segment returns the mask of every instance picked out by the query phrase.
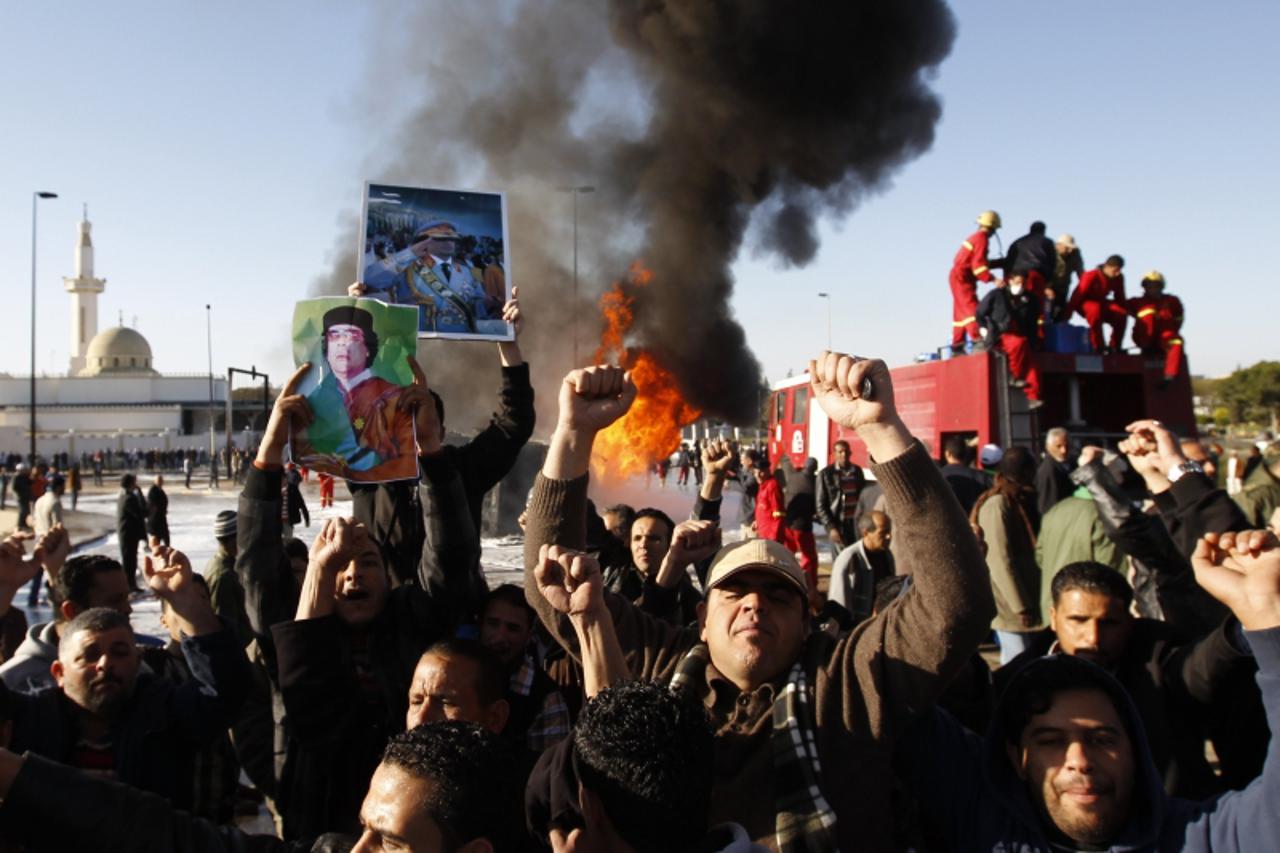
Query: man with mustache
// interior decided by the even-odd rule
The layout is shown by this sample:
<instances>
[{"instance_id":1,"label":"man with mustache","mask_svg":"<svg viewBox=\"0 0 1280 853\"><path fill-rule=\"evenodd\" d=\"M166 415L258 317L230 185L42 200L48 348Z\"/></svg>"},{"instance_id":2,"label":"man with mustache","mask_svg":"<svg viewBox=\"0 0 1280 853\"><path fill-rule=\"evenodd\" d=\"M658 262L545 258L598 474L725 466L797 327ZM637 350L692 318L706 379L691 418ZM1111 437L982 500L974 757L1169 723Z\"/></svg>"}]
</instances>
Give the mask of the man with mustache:
<instances>
[{"instance_id":1,"label":"man with mustache","mask_svg":"<svg viewBox=\"0 0 1280 853\"><path fill-rule=\"evenodd\" d=\"M985 741L936 710L902 740L902 763L926 816L954 850L1067 850L1244 851L1272 849L1280 835L1280 738L1271 737L1262 774L1245 789L1194 802L1166 795L1147 744L1143 717L1119 683L1100 667L1077 655L1053 655L1034 661L1018 674L1005 692ZM1280 541L1266 530L1207 535L1199 541L1192 562L1198 584L1232 610L1258 663L1258 679L1272 732L1280 728Z\"/></svg>"},{"instance_id":2,"label":"man with mustache","mask_svg":"<svg viewBox=\"0 0 1280 853\"><path fill-rule=\"evenodd\" d=\"M602 607L579 616L588 626L613 626L630 671L642 679L660 679L693 692L706 708L716 734L709 823L740 822L753 840L783 849L897 850L891 779L893 744L910 719L931 705L985 636L994 610L989 581L977 542L955 498L922 445L911 437L895 409L891 377L884 363L827 352L810 365L811 393L830 418L858 435L872 456L902 550L904 569L914 571L911 587L895 604L840 639L810 629L806 578L793 554L779 543L758 538L725 546L714 557L707 576L707 595L696 628L677 627L654 619L620 596L605 593ZM538 588L537 573L550 557L550 545L582 551L585 537L587 475L594 436L624 414L636 395L634 383L617 367L595 367L572 371L561 385L559 418L530 501L525 544L526 596L552 635L576 657L581 654L577 628L568 615L558 612Z\"/></svg>"},{"instance_id":3,"label":"man with mustache","mask_svg":"<svg viewBox=\"0 0 1280 853\"><path fill-rule=\"evenodd\" d=\"M403 728L411 683L422 652L437 639L451 634L458 620L480 606L471 575L478 563L479 538L474 529L458 470L424 445L419 447L418 505L425 536L417 584L391 585L387 554L356 518L329 518L312 545L300 590L287 567L280 538L279 488L284 448L290 434L311 423L313 416L304 397L296 392L306 367L291 377L275 406L241 500L239 520L241 555L236 569L244 578L250 621L268 659L274 660L288 743L278 797L286 838L309 837L328 830L356 831L362 794L349 780L369 778L390 736ZM418 437L440 435L437 411L420 367L410 358L416 384L403 390L399 406L414 414ZM288 615L286 604L296 601L296 610ZM266 627L265 620L291 618Z\"/></svg>"},{"instance_id":4,"label":"man with mustache","mask_svg":"<svg viewBox=\"0 0 1280 853\"><path fill-rule=\"evenodd\" d=\"M144 576L149 589L165 602L166 616L182 637L182 650L194 678L180 686L141 669L140 655L126 614L99 606L81 612L61 629L57 658L50 666L58 688L32 696L10 693L13 723L12 750L32 752L98 776L115 779L167 797L179 808L191 808L192 766L197 751L227 730L248 688L248 663L236 638L214 615L206 594L194 583L189 561L182 553L163 547L144 559Z\"/></svg>"}]
</instances>

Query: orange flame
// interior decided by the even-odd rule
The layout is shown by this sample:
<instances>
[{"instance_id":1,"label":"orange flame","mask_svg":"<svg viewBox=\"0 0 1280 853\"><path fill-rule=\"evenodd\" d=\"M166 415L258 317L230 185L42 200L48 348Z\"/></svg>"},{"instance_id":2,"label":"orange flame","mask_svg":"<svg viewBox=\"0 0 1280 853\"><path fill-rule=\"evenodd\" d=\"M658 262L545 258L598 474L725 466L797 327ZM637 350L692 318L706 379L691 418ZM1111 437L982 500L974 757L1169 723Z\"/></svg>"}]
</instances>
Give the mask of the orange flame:
<instances>
[{"instance_id":1,"label":"orange flame","mask_svg":"<svg viewBox=\"0 0 1280 853\"><path fill-rule=\"evenodd\" d=\"M613 358L630 371L637 388L637 397L627 414L598 435L594 445L592 463L593 474L600 479L622 479L644 473L658 460L667 457L679 447L683 427L697 420L701 413L686 402L680 394L674 377L644 349L626 347L625 339L634 319L633 298L619 281L599 301L606 323L600 345L594 356L595 363L604 363ZM637 262L632 264L627 281L634 287L645 287L653 274Z\"/></svg>"}]
</instances>

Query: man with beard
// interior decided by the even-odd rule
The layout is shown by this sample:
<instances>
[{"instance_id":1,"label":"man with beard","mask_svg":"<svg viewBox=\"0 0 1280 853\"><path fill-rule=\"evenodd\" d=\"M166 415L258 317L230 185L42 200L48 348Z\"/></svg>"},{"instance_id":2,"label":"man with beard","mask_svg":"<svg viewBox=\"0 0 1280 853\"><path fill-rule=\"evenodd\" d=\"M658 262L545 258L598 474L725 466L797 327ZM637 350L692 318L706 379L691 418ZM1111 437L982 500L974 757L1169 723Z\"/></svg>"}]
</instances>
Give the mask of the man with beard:
<instances>
[{"instance_id":1,"label":"man with beard","mask_svg":"<svg viewBox=\"0 0 1280 853\"><path fill-rule=\"evenodd\" d=\"M926 817L952 850L1088 850L1247 851L1272 849L1280 833L1280 738L1270 738L1263 774L1244 789L1193 802L1166 795L1149 749L1145 715L1108 671L1078 655L1052 655L1031 661L1007 686L985 741L942 712L934 711L901 740L900 763ZM1264 530L1208 535L1199 540L1192 561L1198 584L1231 609L1258 664L1258 679L1272 732L1280 725L1280 541Z\"/></svg>"},{"instance_id":2,"label":"man with beard","mask_svg":"<svg viewBox=\"0 0 1280 853\"><path fill-rule=\"evenodd\" d=\"M203 591L193 581L189 560L179 552L163 547L143 561L147 587L164 601L167 615L183 637L182 650L194 678L180 686L141 670L140 655L127 617L114 609L92 608L79 614L61 630L57 658L50 667L58 688L33 696L10 694L13 712L12 750L32 752L101 777L112 778L170 798L179 808L190 808L192 768L197 752L228 728L246 692L249 677L247 660L234 636L216 618Z\"/></svg>"}]
</instances>

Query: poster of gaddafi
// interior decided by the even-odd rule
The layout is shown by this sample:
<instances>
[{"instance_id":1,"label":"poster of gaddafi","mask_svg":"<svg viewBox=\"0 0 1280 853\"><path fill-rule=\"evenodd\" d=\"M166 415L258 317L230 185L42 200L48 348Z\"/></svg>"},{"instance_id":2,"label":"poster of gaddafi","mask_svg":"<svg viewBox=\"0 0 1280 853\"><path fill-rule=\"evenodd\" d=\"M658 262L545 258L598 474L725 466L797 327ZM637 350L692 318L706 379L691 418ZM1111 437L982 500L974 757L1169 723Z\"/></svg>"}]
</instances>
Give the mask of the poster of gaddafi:
<instances>
[{"instance_id":1,"label":"poster of gaddafi","mask_svg":"<svg viewBox=\"0 0 1280 853\"><path fill-rule=\"evenodd\" d=\"M500 193L396 186L369 182L365 184L358 279L366 288L366 295L394 304L414 306L418 312L419 337L491 340L514 340L514 329L501 319L512 285L508 259L505 197Z\"/></svg>"},{"instance_id":2,"label":"poster of gaddafi","mask_svg":"<svg viewBox=\"0 0 1280 853\"><path fill-rule=\"evenodd\" d=\"M291 460L305 468L359 482L382 482L418 478L413 412L403 399L405 389L413 384L413 371L407 359L416 353L417 310L404 306L392 306L370 298L347 298L307 299L296 304L292 326L292 343L295 365L312 364L298 389L310 406L314 419L305 429L295 429L290 442Z\"/></svg>"}]
</instances>

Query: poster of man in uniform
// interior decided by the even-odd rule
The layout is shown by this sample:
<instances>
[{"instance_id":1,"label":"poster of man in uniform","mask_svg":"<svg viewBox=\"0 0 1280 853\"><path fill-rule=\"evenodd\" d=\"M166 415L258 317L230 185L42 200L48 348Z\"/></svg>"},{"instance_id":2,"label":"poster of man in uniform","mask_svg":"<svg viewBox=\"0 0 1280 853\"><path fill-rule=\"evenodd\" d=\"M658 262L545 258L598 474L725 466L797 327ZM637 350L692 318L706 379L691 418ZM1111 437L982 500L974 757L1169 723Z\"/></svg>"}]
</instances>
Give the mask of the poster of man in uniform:
<instances>
[{"instance_id":1,"label":"poster of man in uniform","mask_svg":"<svg viewBox=\"0 0 1280 853\"><path fill-rule=\"evenodd\" d=\"M418 311L408 306L393 306L368 298L322 298L297 302L291 331L295 364L312 364L298 389L312 410L313 421L292 434L290 448L292 461L312 470L359 482L384 482L418 477L413 411L405 389L413 384L413 370L408 360L416 351Z\"/></svg>"},{"instance_id":2,"label":"poster of man in uniform","mask_svg":"<svg viewBox=\"0 0 1280 853\"><path fill-rule=\"evenodd\" d=\"M361 252L356 280L365 286L367 295L393 304L414 306L418 312L418 336L488 340L513 340L515 331L501 317L512 286L506 252L507 242L505 198L501 193L406 187L366 182L362 209Z\"/></svg>"}]
</instances>

